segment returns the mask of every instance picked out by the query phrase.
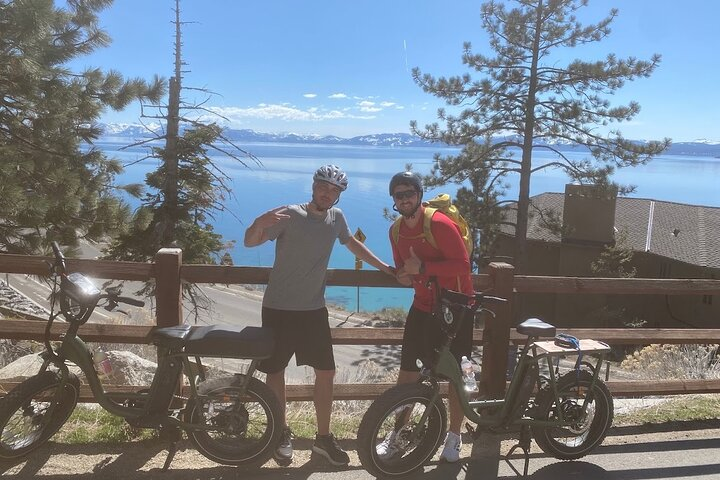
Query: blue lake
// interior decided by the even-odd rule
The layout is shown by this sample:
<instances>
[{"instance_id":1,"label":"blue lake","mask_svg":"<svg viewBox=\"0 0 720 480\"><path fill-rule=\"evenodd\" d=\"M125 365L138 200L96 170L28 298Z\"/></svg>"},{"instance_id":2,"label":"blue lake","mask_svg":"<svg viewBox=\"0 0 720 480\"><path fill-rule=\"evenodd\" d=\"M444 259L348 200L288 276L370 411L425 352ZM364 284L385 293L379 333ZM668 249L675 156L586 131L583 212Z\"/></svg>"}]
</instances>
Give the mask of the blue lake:
<instances>
[{"instance_id":1,"label":"blue lake","mask_svg":"<svg viewBox=\"0 0 720 480\"><path fill-rule=\"evenodd\" d=\"M231 253L235 265L272 266L274 254L274 242L250 249L241 245L245 230L259 214L276 206L309 201L311 193L312 174L319 165L331 163L341 166L349 175L350 187L342 196L338 205L345 213L352 231L360 227L367 237L366 244L377 256L388 262L392 261L388 235L389 221L383 218L383 209L393 207L387 187L390 177L410 163L416 172L429 173L434 152L450 153L458 150L427 147L367 147L277 144L258 143L242 146L259 158L263 165L247 168L230 159L219 157L215 161L232 177L234 197L227 202L228 211L217 215L214 227L225 239L237 242ZM720 207L720 193L718 188L720 175L720 159L690 156L660 156L645 166L618 170L613 179L619 183L637 185L637 190L632 196L673 202ZM360 288L359 293L360 310L373 311L386 307L408 307L412 297L410 289ZM531 195L547 192L563 192L568 178L556 169L535 173L531 181ZM354 288L330 287L327 292L327 301L357 310L358 289ZM142 183L146 173L157 168L157 160L149 159L133 164L119 179L119 183ZM124 144L103 142L96 145L125 163L138 161L145 156L145 149L118 150ZM354 258L347 249L337 244L330 262L330 268L354 268ZM452 184L424 194L427 198L439 192L454 193L457 187ZM550 160L537 152L534 161L536 165ZM507 198L517 198L517 189L514 185L508 190ZM574 152L568 156L581 159L585 154Z\"/></svg>"}]
</instances>

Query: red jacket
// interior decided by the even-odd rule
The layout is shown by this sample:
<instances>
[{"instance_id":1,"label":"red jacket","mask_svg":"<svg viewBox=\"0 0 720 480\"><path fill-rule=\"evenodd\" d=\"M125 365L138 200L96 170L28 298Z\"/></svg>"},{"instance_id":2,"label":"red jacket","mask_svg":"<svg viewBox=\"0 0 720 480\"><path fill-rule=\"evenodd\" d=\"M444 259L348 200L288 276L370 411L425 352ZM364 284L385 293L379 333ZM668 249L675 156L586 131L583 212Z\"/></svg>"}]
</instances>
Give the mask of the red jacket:
<instances>
[{"instance_id":1,"label":"red jacket","mask_svg":"<svg viewBox=\"0 0 720 480\"><path fill-rule=\"evenodd\" d=\"M413 276L413 287L415 291L413 306L422 311L431 312L433 307L434 297L433 286L428 287L428 279L435 276L440 287L457 291L472 295L474 291L470 273L470 264L465 245L458 228L451 219L441 212L436 212L432 217L431 228L437 248L432 247L422 235L423 227L423 207L419 208L416 214L421 219L413 229L408 228L405 221L401 222L397 245L393 240L391 230L390 237L396 269L400 269L410 256L411 245L415 253L423 262L425 267L425 273Z\"/></svg>"}]
</instances>

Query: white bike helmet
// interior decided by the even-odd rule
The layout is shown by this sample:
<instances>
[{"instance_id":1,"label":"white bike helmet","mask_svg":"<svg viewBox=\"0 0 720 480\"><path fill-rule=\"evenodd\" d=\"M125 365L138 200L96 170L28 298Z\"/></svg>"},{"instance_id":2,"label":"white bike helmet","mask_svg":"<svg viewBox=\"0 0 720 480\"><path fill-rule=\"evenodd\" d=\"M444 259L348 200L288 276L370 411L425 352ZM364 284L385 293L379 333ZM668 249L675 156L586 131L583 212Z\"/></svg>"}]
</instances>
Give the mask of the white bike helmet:
<instances>
[{"instance_id":1,"label":"white bike helmet","mask_svg":"<svg viewBox=\"0 0 720 480\"><path fill-rule=\"evenodd\" d=\"M327 182L336 186L342 191L346 190L348 186L348 177L338 166L330 164L321 167L316 171L313 177L313 181L322 181Z\"/></svg>"}]
</instances>

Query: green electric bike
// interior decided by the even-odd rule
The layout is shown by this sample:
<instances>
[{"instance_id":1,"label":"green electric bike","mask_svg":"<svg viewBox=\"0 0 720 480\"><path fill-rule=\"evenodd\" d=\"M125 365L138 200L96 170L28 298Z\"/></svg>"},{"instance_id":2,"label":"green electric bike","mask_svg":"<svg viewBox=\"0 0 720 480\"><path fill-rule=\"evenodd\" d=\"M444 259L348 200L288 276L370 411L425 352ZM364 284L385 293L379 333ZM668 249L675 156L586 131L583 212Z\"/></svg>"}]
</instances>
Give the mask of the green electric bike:
<instances>
[{"instance_id":1,"label":"green electric bike","mask_svg":"<svg viewBox=\"0 0 720 480\"><path fill-rule=\"evenodd\" d=\"M601 443L607 434L613 420L613 400L610 392L599 376L606 354L611 350L606 344L592 340L579 340L564 334L556 335L556 327L537 319L526 320L517 327L517 332L528 337L519 351L515 370L503 399L475 399L466 391L461 369L448 348L463 322L474 320L475 313L484 309L483 304L506 300L478 293L471 296L443 289L439 294L439 310L433 317L443 325L444 338L432 359L425 360L418 383L400 384L388 390L375 400L364 416L359 427L357 451L363 467L378 478L402 477L421 469L435 454L443 440L447 426L447 411L441 393L440 383L447 380L460 400L465 417L478 427L468 429L476 435L485 430L497 432L519 432L519 440L506 457L519 448L525 453L524 473L527 474L531 436L545 453L564 460L576 459L588 454ZM563 373L559 370L558 359L570 356L578 359Z\"/></svg>"}]
</instances>

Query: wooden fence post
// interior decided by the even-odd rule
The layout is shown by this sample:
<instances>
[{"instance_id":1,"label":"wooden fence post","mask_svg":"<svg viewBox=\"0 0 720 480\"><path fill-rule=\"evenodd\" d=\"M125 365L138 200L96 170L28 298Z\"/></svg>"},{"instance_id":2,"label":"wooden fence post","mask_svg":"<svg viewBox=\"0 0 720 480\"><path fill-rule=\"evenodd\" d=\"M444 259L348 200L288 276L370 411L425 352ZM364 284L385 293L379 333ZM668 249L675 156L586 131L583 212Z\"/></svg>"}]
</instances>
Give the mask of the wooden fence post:
<instances>
[{"instance_id":1,"label":"wooden fence post","mask_svg":"<svg viewBox=\"0 0 720 480\"><path fill-rule=\"evenodd\" d=\"M182 294L180 272L182 261L182 250L177 248L161 248L155 256L155 274L156 286L155 290L156 302L156 324L160 327L176 326L182 324Z\"/></svg>"},{"instance_id":2,"label":"wooden fence post","mask_svg":"<svg viewBox=\"0 0 720 480\"><path fill-rule=\"evenodd\" d=\"M494 262L489 264L489 273L492 287L491 293L496 296L506 298L508 303L495 303L487 306L496 313L494 318L489 318L485 321L483 333L483 348L480 384L481 392L491 398L504 398L508 360L508 349L510 337L511 315L511 304L513 291L514 267L510 264L499 262Z\"/></svg>"}]
</instances>

